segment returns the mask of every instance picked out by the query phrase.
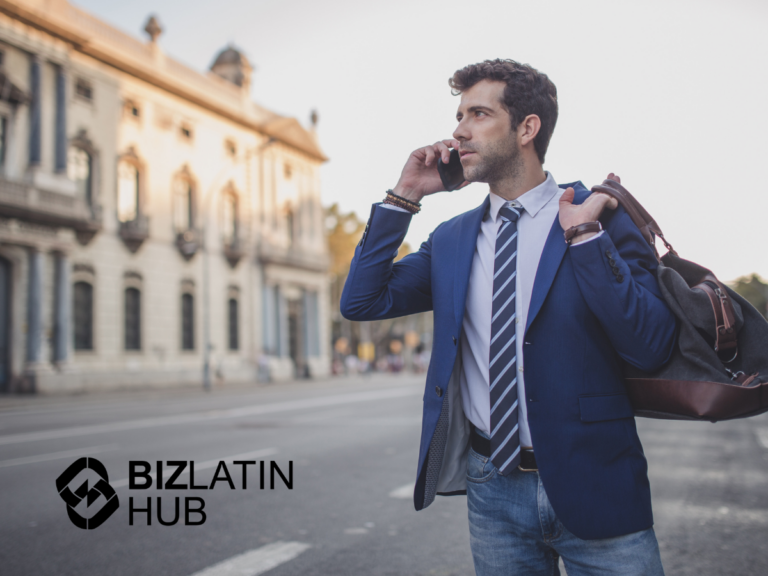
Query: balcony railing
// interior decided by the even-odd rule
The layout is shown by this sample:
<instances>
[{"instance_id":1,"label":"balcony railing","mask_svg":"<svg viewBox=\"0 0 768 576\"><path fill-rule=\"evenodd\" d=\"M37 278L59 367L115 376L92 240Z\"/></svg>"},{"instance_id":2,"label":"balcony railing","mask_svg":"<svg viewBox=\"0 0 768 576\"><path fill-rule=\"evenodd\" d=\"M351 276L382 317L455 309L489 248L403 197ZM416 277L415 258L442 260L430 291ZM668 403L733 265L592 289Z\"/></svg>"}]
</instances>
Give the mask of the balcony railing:
<instances>
[{"instance_id":1,"label":"balcony railing","mask_svg":"<svg viewBox=\"0 0 768 576\"><path fill-rule=\"evenodd\" d=\"M330 261L327 254L305 251L295 247L291 248L287 248L279 246L262 241L258 247L258 257L261 262L267 264L276 264L313 271L322 272L326 272L329 267Z\"/></svg>"},{"instance_id":2,"label":"balcony railing","mask_svg":"<svg viewBox=\"0 0 768 576\"><path fill-rule=\"evenodd\" d=\"M87 204L83 199L75 195L42 188L31 182L10 180L0 176L0 211L4 216L44 225L74 229L80 242L87 243L101 228L100 212Z\"/></svg>"},{"instance_id":3,"label":"balcony railing","mask_svg":"<svg viewBox=\"0 0 768 576\"><path fill-rule=\"evenodd\" d=\"M149 236L149 219L145 214L140 214L133 220L124 222L120 222L119 234L128 249L134 254L142 244Z\"/></svg>"}]
</instances>

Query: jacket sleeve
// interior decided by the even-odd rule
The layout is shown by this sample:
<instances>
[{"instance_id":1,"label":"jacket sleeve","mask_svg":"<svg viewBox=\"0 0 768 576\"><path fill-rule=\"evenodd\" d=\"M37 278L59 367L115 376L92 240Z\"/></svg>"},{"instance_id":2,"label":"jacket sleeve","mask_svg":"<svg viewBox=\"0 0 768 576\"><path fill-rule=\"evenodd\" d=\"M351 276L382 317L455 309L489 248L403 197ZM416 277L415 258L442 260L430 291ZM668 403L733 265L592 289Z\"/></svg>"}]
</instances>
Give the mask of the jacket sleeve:
<instances>
[{"instance_id":1,"label":"jacket sleeve","mask_svg":"<svg viewBox=\"0 0 768 576\"><path fill-rule=\"evenodd\" d=\"M625 361L642 370L651 372L661 367L671 356L676 340L676 319L662 298L656 277L658 264L653 251L624 209L620 207L602 219L606 233L593 240L569 247L579 288L590 309L595 315L610 338L616 351Z\"/></svg>"},{"instance_id":2,"label":"jacket sleeve","mask_svg":"<svg viewBox=\"0 0 768 576\"><path fill-rule=\"evenodd\" d=\"M405 236L412 217L410 213L386 209L374 204L363 236L356 249L344 287L340 306L342 315L348 320L365 321L392 318L432 310L431 281L431 252L432 234L419 250L394 263L394 259Z\"/></svg>"}]
</instances>

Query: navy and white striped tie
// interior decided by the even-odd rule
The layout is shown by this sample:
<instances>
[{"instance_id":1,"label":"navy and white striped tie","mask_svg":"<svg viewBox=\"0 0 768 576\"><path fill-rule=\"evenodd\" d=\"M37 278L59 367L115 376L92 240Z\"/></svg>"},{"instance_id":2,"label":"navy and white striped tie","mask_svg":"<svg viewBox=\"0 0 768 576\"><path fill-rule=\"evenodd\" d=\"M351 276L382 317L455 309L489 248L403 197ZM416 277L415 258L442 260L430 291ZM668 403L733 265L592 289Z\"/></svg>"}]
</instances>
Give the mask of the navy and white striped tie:
<instances>
[{"instance_id":1,"label":"navy and white striped tie","mask_svg":"<svg viewBox=\"0 0 768 576\"><path fill-rule=\"evenodd\" d=\"M497 233L493 285L491 337L489 360L490 402L491 408L491 460L502 475L506 475L517 467L520 461L520 446L518 424L517 364L516 351L516 307L517 221L523 209L506 205L500 209L499 214L503 221Z\"/></svg>"}]
</instances>

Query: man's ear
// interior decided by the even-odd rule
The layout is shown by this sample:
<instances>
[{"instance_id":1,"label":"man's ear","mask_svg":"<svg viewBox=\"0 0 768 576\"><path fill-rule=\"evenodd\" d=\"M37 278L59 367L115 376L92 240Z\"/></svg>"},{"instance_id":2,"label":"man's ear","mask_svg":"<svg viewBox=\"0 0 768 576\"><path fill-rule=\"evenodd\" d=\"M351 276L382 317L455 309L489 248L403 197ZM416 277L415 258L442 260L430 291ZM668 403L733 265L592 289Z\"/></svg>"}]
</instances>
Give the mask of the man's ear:
<instances>
[{"instance_id":1,"label":"man's ear","mask_svg":"<svg viewBox=\"0 0 768 576\"><path fill-rule=\"evenodd\" d=\"M533 144L535 138L541 128L541 121L538 115L530 114L524 118L517 128L518 139L520 146L525 146L529 144Z\"/></svg>"}]
</instances>

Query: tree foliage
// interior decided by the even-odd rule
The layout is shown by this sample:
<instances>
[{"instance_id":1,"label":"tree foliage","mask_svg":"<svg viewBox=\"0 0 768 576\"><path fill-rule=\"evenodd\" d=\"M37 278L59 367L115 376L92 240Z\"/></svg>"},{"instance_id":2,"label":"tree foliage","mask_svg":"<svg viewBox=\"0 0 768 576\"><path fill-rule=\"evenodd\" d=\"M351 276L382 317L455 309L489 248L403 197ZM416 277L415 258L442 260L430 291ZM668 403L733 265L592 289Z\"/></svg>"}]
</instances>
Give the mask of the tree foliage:
<instances>
[{"instance_id":1,"label":"tree foliage","mask_svg":"<svg viewBox=\"0 0 768 576\"><path fill-rule=\"evenodd\" d=\"M764 283L756 273L751 275L738 278L733 284L733 289L748 301L759 311L768 318L768 284Z\"/></svg>"}]
</instances>

